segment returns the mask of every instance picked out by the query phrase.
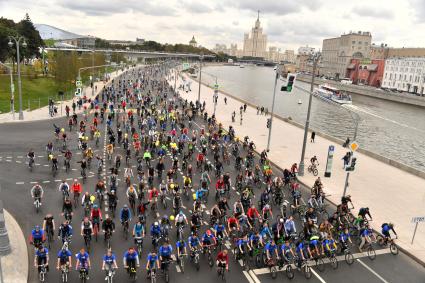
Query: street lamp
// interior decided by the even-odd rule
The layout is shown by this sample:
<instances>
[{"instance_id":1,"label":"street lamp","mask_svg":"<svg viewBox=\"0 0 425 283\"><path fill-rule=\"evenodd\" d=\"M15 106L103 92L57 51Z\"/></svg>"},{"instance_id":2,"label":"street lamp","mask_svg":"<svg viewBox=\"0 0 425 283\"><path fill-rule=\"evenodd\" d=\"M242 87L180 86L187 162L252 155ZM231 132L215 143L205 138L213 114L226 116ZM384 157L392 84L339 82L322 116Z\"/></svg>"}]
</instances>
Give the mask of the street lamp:
<instances>
[{"instance_id":1,"label":"street lamp","mask_svg":"<svg viewBox=\"0 0 425 283\"><path fill-rule=\"evenodd\" d=\"M313 59L313 69L311 82L310 87L309 101L307 115L304 132L303 144L302 149L301 158L299 166L299 170L298 172L299 176L303 176L304 174L304 162L306 146L308 131L310 121L311 107L313 93L315 76L317 66L318 62L319 61L321 56L320 52L318 52L313 55L312 61Z\"/></svg>"},{"instance_id":2,"label":"street lamp","mask_svg":"<svg viewBox=\"0 0 425 283\"><path fill-rule=\"evenodd\" d=\"M18 81L19 101L19 120L23 120L24 118L22 108L22 89L21 82L20 63L20 53L19 49L21 41L22 39L22 47L25 48L27 47L27 42L26 44L25 39L23 36L15 37L13 36L9 36L9 40L8 45L11 49L13 47L13 43L12 40L16 42L15 43L17 51L17 61L18 77Z\"/></svg>"},{"instance_id":3,"label":"street lamp","mask_svg":"<svg viewBox=\"0 0 425 283\"><path fill-rule=\"evenodd\" d=\"M199 57L200 61L199 78L199 82L198 80L199 84L198 93L198 98L197 103L198 101L198 108L200 105L200 99L201 83L202 67L202 62L204 58L204 56L202 52L200 56Z\"/></svg>"},{"instance_id":4,"label":"street lamp","mask_svg":"<svg viewBox=\"0 0 425 283\"><path fill-rule=\"evenodd\" d=\"M278 65L278 68L276 68L275 80L274 87L272 103L271 113L269 130L268 137L267 146L266 151L269 152L270 148L271 136L272 128L272 124L274 113L275 98L276 92L277 82L279 78L280 74L279 76L280 69Z\"/></svg>"}]
</instances>

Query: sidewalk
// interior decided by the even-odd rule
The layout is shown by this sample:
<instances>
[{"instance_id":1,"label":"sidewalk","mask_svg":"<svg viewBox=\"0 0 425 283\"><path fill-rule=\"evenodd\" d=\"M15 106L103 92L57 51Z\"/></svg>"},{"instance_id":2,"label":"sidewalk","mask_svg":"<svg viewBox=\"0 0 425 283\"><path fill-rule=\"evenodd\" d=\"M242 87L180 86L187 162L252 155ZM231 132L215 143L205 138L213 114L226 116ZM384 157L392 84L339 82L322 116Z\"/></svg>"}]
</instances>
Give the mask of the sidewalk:
<instances>
[{"instance_id":1,"label":"sidewalk","mask_svg":"<svg viewBox=\"0 0 425 283\"><path fill-rule=\"evenodd\" d=\"M55 116L51 117L49 114L48 106L46 106L30 111L27 110L23 111L24 119L22 121L18 119L19 115L19 112L15 112L15 119L14 121L12 113L8 113L0 114L0 123L13 122L17 122L32 121L49 119L54 118L62 117L66 116L65 106L68 105L71 109L73 99L67 101L63 101L58 107L58 112ZM100 93L102 89L105 84L104 81L94 82L94 86L97 86L97 91L95 91L95 96ZM93 98L92 91L92 87L86 87L83 92L87 98ZM118 76L123 72L120 70L110 73L110 80L106 84L112 81L112 79ZM83 106L79 111L77 106L76 110L77 114L83 112Z\"/></svg>"},{"instance_id":2,"label":"sidewalk","mask_svg":"<svg viewBox=\"0 0 425 283\"><path fill-rule=\"evenodd\" d=\"M425 223L419 223L414 243L410 245L415 224L411 223L411 217L424 216L425 196L425 180L360 153L353 154L357 159L356 169L351 173L347 193L352 196L356 211L362 207L369 207L373 218L372 227L380 232L382 222L393 222L398 235L398 242L399 246L418 261L425 265ZM309 135L305 158L305 176L299 179L308 186L312 187L316 178L307 172L307 167L312 156L316 155L320 164L318 170L325 188L325 193L331 195L327 198L334 203L339 203L342 195L346 176L343 166L342 158L348 150L339 145L316 135L315 143L310 143ZM249 106L243 116L243 125L240 126L239 108L243 103L227 96L227 105L224 104L224 94L220 92L216 111L216 117L227 129L230 124L235 128L236 132L239 137L249 136L255 143L259 152L267 147L268 130L266 126L266 116L256 114L257 110ZM281 168L290 168L294 162L299 164L301 153L304 130L278 119L273 119L273 126L269 158ZM202 84L201 89L201 102L206 101L206 110L209 114L213 113L213 90ZM334 145L335 149L331 179L323 177L329 145ZM192 91L188 93L180 91L182 97L191 101L196 102L198 95L198 83L186 76L186 80L192 80ZM231 123L231 115L232 111L236 111L235 123ZM177 87L183 82L180 78L177 83ZM169 83L174 87L174 81Z\"/></svg>"},{"instance_id":3,"label":"sidewalk","mask_svg":"<svg viewBox=\"0 0 425 283\"><path fill-rule=\"evenodd\" d=\"M24 236L23 232L18 224L14 218L5 209L4 212L6 226L8 233L9 238L12 251L8 256L0 257L2 273L0 277L2 277L4 283L24 283L28 282L29 262L28 258L27 243Z\"/></svg>"}]
</instances>

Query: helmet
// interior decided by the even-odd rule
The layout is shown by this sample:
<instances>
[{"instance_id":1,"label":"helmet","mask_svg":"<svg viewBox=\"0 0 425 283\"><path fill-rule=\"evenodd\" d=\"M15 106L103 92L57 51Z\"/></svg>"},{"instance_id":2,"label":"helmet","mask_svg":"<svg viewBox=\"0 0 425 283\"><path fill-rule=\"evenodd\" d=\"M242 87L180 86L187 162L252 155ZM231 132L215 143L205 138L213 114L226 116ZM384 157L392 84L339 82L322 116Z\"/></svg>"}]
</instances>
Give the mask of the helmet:
<instances>
[{"instance_id":1,"label":"helmet","mask_svg":"<svg viewBox=\"0 0 425 283\"><path fill-rule=\"evenodd\" d=\"M211 235L212 231L211 233L211 230L208 229L206 232L207 235Z\"/></svg>"},{"instance_id":2,"label":"helmet","mask_svg":"<svg viewBox=\"0 0 425 283\"><path fill-rule=\"evenodd\" d=\"M95 203L93 206L94 209L97 209L98 207L97 203L96 205Z\"/></svg>"},{"instance_id":3,"label":"helmet","mask_svg":"<svg viewBox=\"0 0 425 283\"><path fill-rule=\"evenodd\" d=\"M93 195L90 196L90 201L93 203L95 200L95 196Z\"/></svg>"},{"instance_id":4,"label":"helmet","mask_svg":"<svg viewBox=\"0 0 425 283\"><path fill-rule=\"evenodd\" d=\"M40 226L38 225L36 225L35 228L35 230L40 230Z\"/></svg>"},{"instance_id":5,"label":"helmet","mask_svg":"<svg viewBox=\"0 0 425 283\"><path fill-rule=\"evenodd\" d=\"M154 226L158 226L160 224L157 222L158 221L154 222Z\"/></svg>"},{"instance_id":6,"label":"helmet","mask_svg":"<svg viewBox=\"0 0 425 283\"><path fill-rule=\"evenodd\" d=\"M180 210L179 215L183 215L184 214L182 210Z\"/></svg>"},{"instance_id":7,"label":"helmet","mask_svg":"<svg viewBox=\"0 0 425 283\"><path fill-rule=\"evenodd\" d=\"M128 208L128 205L126 204L124 204L123 208Z\"/></svg>"},{"instance_id":8,"label":"helmet","mask_svg":"<svg viewBox=\"0 0 425 283\"><path fill-rule=\"evenodd\" d=\"M173 221L175 220L175 217L172 215L170 215L170 220Z\"/></svg>"}]
</instances>

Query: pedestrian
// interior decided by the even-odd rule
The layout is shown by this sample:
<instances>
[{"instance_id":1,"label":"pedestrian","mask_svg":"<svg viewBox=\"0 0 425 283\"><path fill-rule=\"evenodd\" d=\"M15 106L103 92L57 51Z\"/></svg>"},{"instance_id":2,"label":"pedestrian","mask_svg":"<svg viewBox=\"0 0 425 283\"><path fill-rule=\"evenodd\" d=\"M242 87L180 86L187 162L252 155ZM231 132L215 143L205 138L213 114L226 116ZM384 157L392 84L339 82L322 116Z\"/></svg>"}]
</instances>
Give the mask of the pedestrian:
<instances>
[{"instance_id":1,"label":"pedestrian","mask_svg":"<svg viewBox=\"0 0 425 283\"><path fill-rule=\"evenodd\" d=\"M240 115L242 115L243 110L243 106L241 106L240 109Z\"/></svg>"},{"instance_id":2,"label":"pedestrian","mask_svg":"<svg viewBox=\"0 0 425 283\"><path fill-rule=\"evenodd\" d=\"M268 108L265 108L265 115L268 115L269 111L268 113Z\"/></svg>"},{"instance_id":3,"label":"pedestrian","mask_svg":"<svg viewBox=\"0 0 425 283\"><path fill-rule=\"evenodd\" d=\"M349 152L347 152L342 159L344 163L343 165L343 169L345 169L348 165L350 161L351 157L351 153Z\"/></svg>"},{"instance_id":4,"label":"pedestrian","mask_svg":"<svg viewBox=\"0 0 425 283\"><path fill-rule=\"evenodd\" d=\"M316 134L315 131L312 131L311 136L311 142L314 143L315 142L315 138Z\"/></svg>"},{"instance_id":5,"label":"pedestrian","mask_svg":"<svg viewBox=\"0 0 425 283\"><path fill-rule=\"evenodd\" d=\"M244 112L246 112L247 106L246 102L244 105Z\"/></svg>"},{"instance_id":6,"label":"pedestrian","mask_svg":"<svg viewBox=\"0 0 425 283\"><path fill-rule=\"evenodd\" d=\"M226 106L227 104L227 97L224 97L224 100Z\"/></svg>"},{"instance_id":7,"label":"pedestrian","mask_svg":"<svg viewBox=\"0 0 425 283\"><path fill-rule=\"evenodd\" d=\"M235 111L233 111L232 116L232 122L235 122L235 118L236 114Z\"/></svg>"},{"instance_id":8,"label":"pedestrian","mask_svg":"<svg viewBox=\"0 0 425 283\"><path fill-rule=\"evenodd\" d=\"M240 119L240 125L242 125L243 118L241 114Z\"/></svg>"},{"instance_id":9,"label":"pedestrian","mask_svg":"<svg viewBox=\"0 0 425 283\"><path fill-rule=\"evenodd\" d=\"M257 111L257 115L259 115L260 109L258 105L256 108Z\"/></svg>"},{"instance_id":10,"label":"pedestrian","mask_svg":"<svg viewBox=\"0 0 425 283\"><path fill-rule=\"evenodd\" d=\"M260 110L261 114L262 116L264 112L264 107L262 106Z\"/></svg>"}]
</instances>

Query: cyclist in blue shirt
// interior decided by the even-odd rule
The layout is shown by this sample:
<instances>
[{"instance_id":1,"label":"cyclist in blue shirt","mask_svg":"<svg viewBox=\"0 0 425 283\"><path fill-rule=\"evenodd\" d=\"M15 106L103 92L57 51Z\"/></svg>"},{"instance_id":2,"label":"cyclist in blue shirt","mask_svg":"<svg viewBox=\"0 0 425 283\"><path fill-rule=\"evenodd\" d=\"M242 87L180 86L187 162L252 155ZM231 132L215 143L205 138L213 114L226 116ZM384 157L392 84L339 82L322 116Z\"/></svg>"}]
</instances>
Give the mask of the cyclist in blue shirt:
<instances>
[{"instance_id":1,"label":"cyclist in blue shirt","mask_svg":"<svg viewBox=\"0 0 425 283\"><path fill-rule=\"evenodd\" d=\"M344 229L344 231L341 231L339 234L339 241L342 247L341 249L343 253L348 247L348 242L351 243L352 243L351 238L351 236L348 230L349 229Z\"/></svg>"},{"instance_id":2,"label":"cyclist in blue shirt","mask_svg":"<svg viewBox=\"0 0 425 283\"><path fill-rule=\"evenodd\" d=\"M138 254L135 250L134 248L130 247L125 253L123 259L124 267L127 271L129 273L131 268L137 269L135 268L139 267L139 259Z\"/></svg>"},{"instance_id":3,"label":"cyclist in blue shirt","mask_svg":"<svg viewBox=\"0 0 425 283\"><path fill-rule=\"evenodd\" d=\"M360 242L359 248L360 252L363 252L362 249L365 245L365 244L369 244L371 243L371 239L370 237L371 233L368 227L366 227L360 230L360 232L361 244Z\"/></svg>"},{"instance_id":4,"label":"cyclist in blue shirt","mask_svg":"<svg viewBox=\"0 0 425 283\"><path fill-rule=\"evenodd\" d=\"M214 235L212 234L211 230L208 229L204 235L202 237L202 246L205 248L212 245L216 245L216 239Z\"/></svg>"},{"instance_id":5,"label":"cyclist in blue shirt","mask_svg":"<svg viewBox=\"0 0 425 283\"><path fill-rule=\"evenodd\" d=\"M171 245L167 242L164 242L162 246L159 249L159 256L161 264L161 269L164 269L164 263L167 262L171 261L171 256L173 249Z\"/></svg>"},{"instance_id":6,"label":"cyclist in blue shirt","mask_svg":"<svg viewBox=\"0 0 425 283\"><path fill-rule=\"evenodd\" d=\"M283 259L288 263L291 259L291 258L295 257L294 251L293 251L290 243L287 239L280 247L280 251L282 259Z\"/></svg>"},{"instance_id":7,"label":"cyclist in blue shirt","mask_svg":"<svg viewBox=\"0 0 425 283\"><path fill-rule=\"evenodd\" d=\"M251 247L259 247L264 245L262 239L262 237L258 231L256 231L254 235L254 232L249 238L250 243Z\"/></svg>"},{"instance_id":8,"label":"cyclist in blue shirt","mask_svg":"<svg viewBox=\"0 0 425 283\"><path fill-rule=\"evenodd\" d=\"M151 223L150 232L152 239L152 244L160 238L162 231L161 227L157 221L152 224Z\"/></svg>"},{"instance_id":9,"label":"cyclist in blue shirt","mask_svg":"<svg viewBox=\"0 0 425 283\"><path fill-rule=\"evenodd\" d=\"M71 225L69 225L69 223L67 220L63 222L64 223L59 227L58 238L62 240L62 243L64 243L70 239L68 238L71 238L73 234L73 230Z\"/></svg>"},{"instance_id":10,"label":"cyclist in blue shirt","mask_svg":"<svg viewBox=\"0 0 425 283\"><path fill-rule=\"evenodd\" d=\"M155 267L155 263L156 265L159 270L160 266L158 256L155 251L156 250L152 250L152 252L148 254L147 259L146 269L147 271L147 277L150 278L151 272L155 272L156 268Z\"/></svg>"},{"instance_id":11,"label":"cyclist in blue shirt","mask_svg":"<svg viewBox=\"0 0 425 283\"><path fill-rule=\"evenodd\" d=\"M219 238L224 239L225 236L228 237L228 234L227 234L225 225L221 223L218 223L214 225L214 234L216 238L221 237Z\"/></svg>"},{"instance_id":12,"label":"cyclist in blue shirt","mask_svg":"<svg viewBox=\"0 0 425 283\"><path fill-rule=\"evenodd\" d=\"M182 239L181 239L176 242L177 257L177 261L179 264L180 259L180 255L187 254L187 246L186 242Z\"/></svg>"},{"instance_id":13,"label":"cyclist in blue shirt","mask_svg":"<svg viewBox=\"0 0 425 283\"><path fill-rule=\"evenodd\" d=\"M85 268L87 276L87 279L89 279L88 273L91 266L89 255L85 250L83 247L77 255L76 253L76 270L80 270L83 268Z\"/></svg>"},{"instance_id":14,"label":"cyclist in blue shirt","mask_svg":"<svg viewBox=\"0 0 425 283\"><path fill-rule=\"evenodd\" d=\"M314 258L317 259L321 254L321 252L319 248L320 246L319 236L315 235L314 235L310 237L309 245L307 246L307 250L310 256L310 258ZM322 248L322 253L323 251L323 246Z\"/></svg>"},{"instance_id":15,"label":"cyclist in blue shirt","mask_svg":"<svg viewBox=\"0 0 425 283\"><path fill-rule=\"evenodd\" d=\"M41 229L39 225L36 225L34 229L32 230L30 238L30 243L34 245L35 249L36 248L42 244L45 240L45 233L43 229Z\"/></svg>"},{"instance_id":16,"label":"cyclist in blue shirt","mask_svg":"<svg viewBox=\"0 0 425 283\"><path fill-rule=\"evenodd\" d=\"M301 266L302 262L308 259L306 251L306 247L303 241L301 240L300 239L296 245L296 254L298 258L297 263L297 267L300 268L301 268Z\"/></svg>"},{"instance_id":17,"label":"cyclist in blue shirt","mask_svg":"<svg viewBox=\"0 0 425 283\"><path fill-rule=\"evenodd\" d=\"M126 204L125 204L121 210L120 213L120 218L121 224L124 224L126 222L130 222L132 218L131 211Z\"/></svg>"},{"instance_id":18,"label":"cyclist in blue shirt","mask_svg":"<svg viewBox=\"0 0 425 283\"><path fill-rule=\"evenodd\" d=\"M145 234L145 231L144 226L139 219L137 223L134 225L133 232L133 236L135 240L136 245L137 243L137 239L144 238Z\"/></svg>"},{"instance_id":19,"label":"cyclist in blue shirt","mask_svg":"<svg viewBox=\"0 0 425 283\"><path fill-rule=\"evenodd\" d=\"M279 258L278 251L278 247L273 239L269 242L266 244L264 249L266 253L267 258L267 262L268 261L273 259L273 254L275 254L276 258Z\"/></svg>"},{"instance_id":20,"label":"cyclist in blue shirt","mask_svg":"<svg viewBox=\"0 0 425 283\"><path fill-rule=\"evenodd\" d=\"M244 237L238 239L237 244L236 243L238 250L238 256L239 258L243 255L248 251L248 253L251 249L251 247L249 243L247 235L242 236Z\"/></svg>"},{"instance_id":21,"label":"cyclist in blue shirt","mask_svg":"<svg viewBox=\"0 0 425 283\"><path fill-rule=\"evenodd\" d=\"M392 239L391 238L390 231L391 231L395 234L396 238L398 237L397 234L394 229L394 225L391 223L384 223L381 225L382 231L383 236L384 234L385 240L385 244L387 244L388 240Z\"/></svg>"},{"instance_id":22,"label":"cyclist in blue shirt","mask_svg":"<svg viewBox=\"0 0 425 283\"><path fill-rule=\"evenodd\" d=\"M107 275L109 270L114 270L118 268L118 267L115 254L114 253L113 254L111 249L108 249L106 254L103 256L102 265L102 270L105 270ZM107 278L104 279L107 280Z\"/></svg>"},{"instance_id":23,"label":"cyclist in blue shirt","mask_svg":"<svg viewBox=\"0 0 425 283\"><path fill-rule=\"evenodd\" d=\"M188 238L188 244L191 251L191 256L193 259L194 255L194 251L198 249L199 249L200 245L201 245L200 240L197 235L198 234L194 233Z\"/></svg>"},{"instance_id":24,"label":"cyclist in blue shirt","mask_svg":"<svg viewBox=\"0 0 425 283\"><path fill-rule=\"evenodd\" d=\"M58 252L57 257L57 269L59 270L61 267L66 265L68 269L72 268L72 255L70 251L66 248L64 247Z\"/></svg>"},{"instance_id":25,"label":"cyclist in blue shirt","mask_svg":"<svg viewBox=\"0 0 425 283\"><path fill-rule=\"evenodd\" d=\"M49 265L48 267L49 257L49 252L47 248L46 248L42 245L40 245L36 251L35 253L34 262L34 266L39 269L38 270L39 274L41 270L41 266L43 265L46 267L46 271L49 271Z\"/></svg>"},{"instance_id":26,"label":"cyclist in blue shirt","mask_svg":"<svg viewBox=\"0 0 425 283\"><path fill-rule=\"evenodd\" d=\"M329 256L328 257L332 255L332 253L335 253L337 246L334 239L333 240L332 235L328 234L326 239L323 241L322 245L323 253L327 255L325 256Z\"/></svg>"},{"instance_id":27,"label":"cyclist in blue shirt","mask_svg":"<svg viewBox=\"0 0 425 283\"><path fill-rule=\"evenodd\" d=\"M262 237L262 238L267 239L267 238L270 239L272 238L272 235L270 229L267 224L268 223L264 223L262 228L260 234Z\"/></svg>"}]
</instances>

